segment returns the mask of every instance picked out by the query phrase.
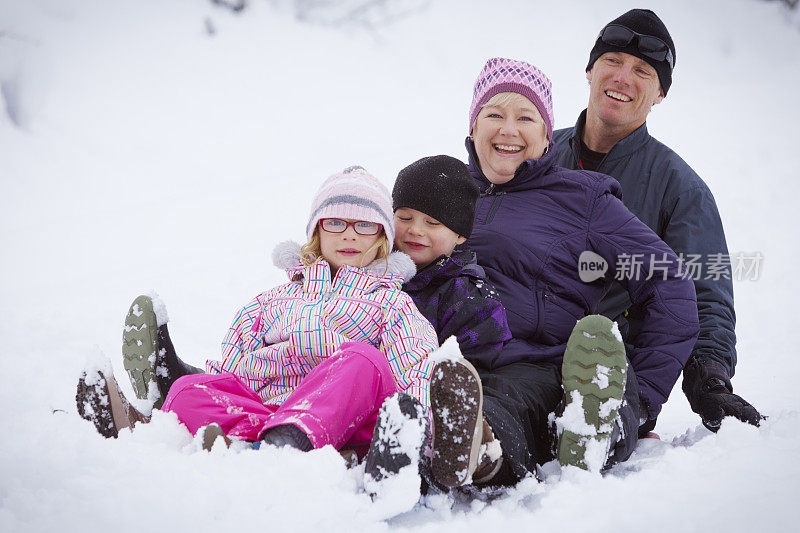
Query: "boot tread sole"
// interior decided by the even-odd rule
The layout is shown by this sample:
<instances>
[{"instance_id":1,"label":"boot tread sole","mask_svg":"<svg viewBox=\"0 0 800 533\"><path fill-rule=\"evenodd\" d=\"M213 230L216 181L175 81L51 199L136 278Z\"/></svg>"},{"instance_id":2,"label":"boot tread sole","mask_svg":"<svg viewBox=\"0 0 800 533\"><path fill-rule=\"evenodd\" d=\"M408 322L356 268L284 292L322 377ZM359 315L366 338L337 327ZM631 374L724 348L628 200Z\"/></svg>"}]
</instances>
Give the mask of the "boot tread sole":
<instances>
[{"instance_id":1,"label":"boot tread sole","mask_svg":"<svg viewBox=\"0 0 800 533\"><path fill-rule=\"evenodd\" d=\"M581 397L586 423L598 430L613 423L618 413L618 407L610 409L603 417L600 412L600 406L610 400L622 401L627 377L627 361L624 344L611 332L613 321L601 316L589 316L580 321L569 338L562 366L562 382L566 395L567 404L572 403L572 392L577 391ZM599 432L594 436L580 435L565 429L559 437L557 449L557 458L563 466L570 465L587 468L584 460L588 440L610 441L610 432ZM608 369L602 380L607 382L606 387L600 388L598 366L603 366Z\"/></svg>"},{"instance_id":2,"label":"boot tread sole","mask_svg":"<svg viewBox=\"0 0 800 533\"><path fill-rule=\"evenodd\" d=\"M98 390L98 385L87 385L85 381L86 375L84 372L78 382L76 394L76 402L79 415L86 420L92 422L98 432L106 438L118 438L118 432L113 419L107 385L104 386L105 402ZM86 406L87 402L91 408L91 412L86 412Z\"/></svg>"},{"instance_id":3,"label":"boot tread sole","mask_svg":"<svg viewBox=\"0 0 800 533\"><path fill-rule=\"evenodd\" d=\"M139 296L132 303L125 320L125 327L123 331L123 343L122 347L123 365L130 378L136 396L140 399L148 399L151 383L156 383L157 378L155 372L155 354L158 347L158 335L157 320L154 312L151 298L147 296ZM159 409L163 403L160 393L154 407ZM138 316L133 310L138 305Z\"/></svg>"},{"instance_id":4,"label":"boot tread sole","mask_svg":"<svg viewBox=\"0 0 800 533\"><path fill-rule=\"evenodd\" d=\"M369 450L365 459L365 474L371 477L374 481L379 482L386 478L398 473L400 469L411 464L411 460L405 451L392 445L392 441L397 438L398 433L402 430L402 421L399 425L396 420L390 420L386 402L384 402L379 411ZM395 393L399 409L406 421L416 420L425 416L421 404L414 398L404 393ZM420 443L420 457L422 452L421 448L427 440L427 426L426 434ZM390 425L390 421L396 423Z\"/></svg>"},{"instance_id":5,"label":"boot tread sole","mask_svg":"<svg viewBox=\"0 0 800 533\"><path fill-rule=\"evenodd\" d=\"M452 361L442 361L434 369L431 385L431 399L433 423L433 452L431 460L431 468L433 475L438 482L449 487L459 486L465 483L472 470L477 464L477 457L481 440L475 438L478 425L482 423L482 393L479 379L473 369L461 363ZM475 398L473 403L467 402L465 398ZM437 443L447 443L442 447Z\"/></svg>"}]
</instances>

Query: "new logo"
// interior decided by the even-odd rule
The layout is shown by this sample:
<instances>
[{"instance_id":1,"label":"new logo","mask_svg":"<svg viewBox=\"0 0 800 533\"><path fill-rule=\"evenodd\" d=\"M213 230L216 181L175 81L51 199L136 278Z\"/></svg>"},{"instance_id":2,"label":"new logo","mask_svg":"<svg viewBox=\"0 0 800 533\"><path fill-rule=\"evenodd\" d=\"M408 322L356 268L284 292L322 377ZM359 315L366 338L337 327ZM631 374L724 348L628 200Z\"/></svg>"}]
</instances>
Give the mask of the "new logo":
<instances>
[{"instance_id":1,"label":"new logo","mask_svg":"<svg viewBox=\"0 0 800 533\"><path fill-rule=\"evenodd\" d=\"M604 276L608 269L608 263L603 257L591 251L584 251L579 255L578 266L580 280L586 283L590 283Z\"/></svg>"}]
</instances>

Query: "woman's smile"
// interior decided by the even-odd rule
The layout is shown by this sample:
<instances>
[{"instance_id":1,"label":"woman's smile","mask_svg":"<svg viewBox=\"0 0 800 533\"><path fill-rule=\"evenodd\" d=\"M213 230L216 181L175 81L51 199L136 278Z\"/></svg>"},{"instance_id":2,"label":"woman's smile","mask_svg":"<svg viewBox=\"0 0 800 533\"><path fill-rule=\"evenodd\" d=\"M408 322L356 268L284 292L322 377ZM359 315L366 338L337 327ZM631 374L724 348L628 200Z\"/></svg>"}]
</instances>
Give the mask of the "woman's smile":
<instances>
[{"instance_id":1,"label":"woman's smile","mask_svg":"<svg viewBox=\"0 0 800 533\"><path fill-rule=\"evenodd\" d=\"M501 155L515 155L520 152L524 150L525 146L506 144L493 144L494 149Z\"/></svg>"}]
</instances>

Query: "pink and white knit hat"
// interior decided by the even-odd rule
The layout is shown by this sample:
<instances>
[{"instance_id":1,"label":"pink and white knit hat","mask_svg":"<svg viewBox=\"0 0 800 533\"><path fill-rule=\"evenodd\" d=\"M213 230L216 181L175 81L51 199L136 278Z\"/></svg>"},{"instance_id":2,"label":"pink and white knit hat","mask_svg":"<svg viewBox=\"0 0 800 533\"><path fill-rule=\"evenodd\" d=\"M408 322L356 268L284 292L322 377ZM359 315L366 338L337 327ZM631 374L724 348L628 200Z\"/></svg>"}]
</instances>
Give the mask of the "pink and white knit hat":
<instances>
[{"instance_id":1,"label":"pink and white knit hat","mask_svg":"<svg viewBox=\"0 0 800 533\"><path fill-rule=\"evenodd\" d=\"M320 187L313 201L306 231L308 240L310 240L319 221L324 218L337 218L367 221L381 224L390 243L394 243L394 231L392 201L388 189L361 166L351 166L342 171L329 177Z\"/></svg>"},{"instance_id":2,"label":"pink and white knit hat","mask_svg":"<svg viewBox=\"0 0 800 533\"><path fill-rule=\"evenodd\" d=\"M504 92L512 92L524 96L534 104L546 123L548 141L552 139L554 121L553 114L551 91L552 84L545 74L534 66L522 61L503 58L492 58L487 61L477 79L475 84L469 119L469 131L471 135L473 125L482 107L495 95Z\"/></svg>"}]
</instances>

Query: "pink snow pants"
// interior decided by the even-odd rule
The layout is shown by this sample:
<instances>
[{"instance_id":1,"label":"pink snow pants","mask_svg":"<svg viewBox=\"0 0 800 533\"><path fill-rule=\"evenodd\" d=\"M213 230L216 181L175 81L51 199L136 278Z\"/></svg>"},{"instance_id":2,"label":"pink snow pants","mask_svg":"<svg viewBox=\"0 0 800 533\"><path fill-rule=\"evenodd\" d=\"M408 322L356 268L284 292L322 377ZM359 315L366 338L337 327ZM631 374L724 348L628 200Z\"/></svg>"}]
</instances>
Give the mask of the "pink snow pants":
<instances>
[{"instance_id":1,"label":"pink snow pants","mask_svg":"<svg viewBox=\"0 0 800 533\"><path fill-rule=\"evenodd\" d=\"M233 374L193 374L180 377L171 387L162 410L175 412L193 435L202 427L211 423L218 423L227 435L255 441L268 429L285 424L295 425L305 432L316 449L330 443L337 449L354 449L361 456L370 443L379 408L387 397L398 390L385 355L367 343L349 342L341 345L335 354L309 372L300 384L282 405L264 405L257 394Z\"/></svg>"}]
</instances>

